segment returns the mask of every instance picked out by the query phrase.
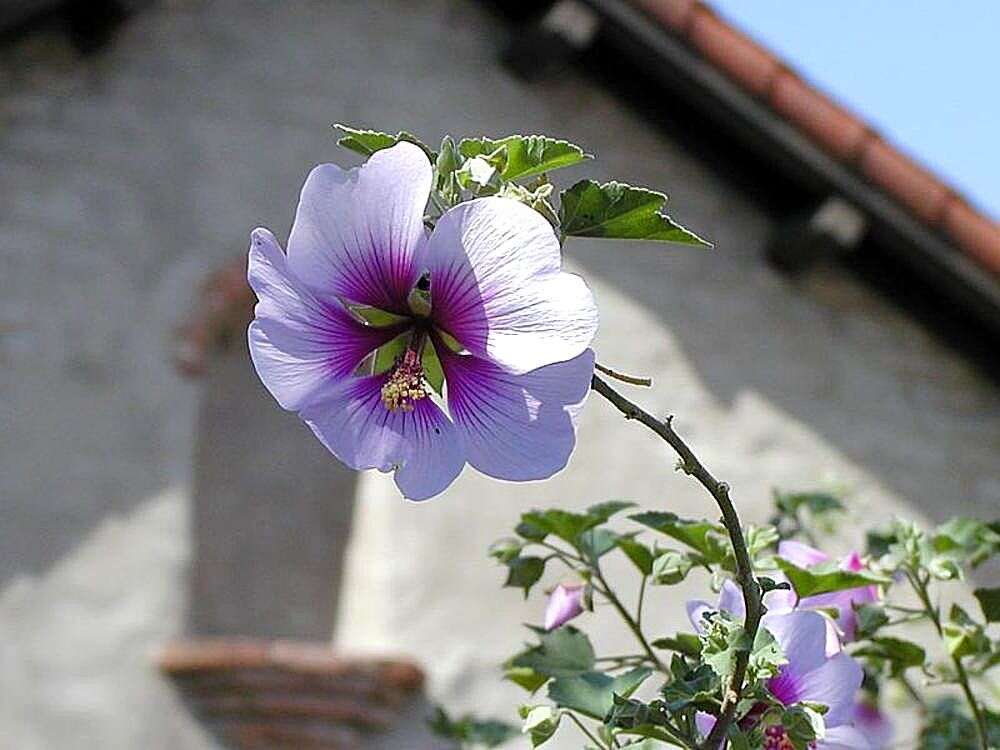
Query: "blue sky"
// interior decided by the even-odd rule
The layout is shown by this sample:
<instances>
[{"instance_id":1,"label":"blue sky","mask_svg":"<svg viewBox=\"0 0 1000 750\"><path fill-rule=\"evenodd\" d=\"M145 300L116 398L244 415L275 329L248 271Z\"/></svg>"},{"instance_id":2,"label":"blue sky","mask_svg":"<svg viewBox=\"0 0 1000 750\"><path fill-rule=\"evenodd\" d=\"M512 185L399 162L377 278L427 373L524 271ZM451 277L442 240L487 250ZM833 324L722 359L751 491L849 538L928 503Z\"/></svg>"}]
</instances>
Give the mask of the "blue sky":
<instances>
[{"instance_id":1,"label":"blue sky","mask_svg":"<svg viewBox=\"0 0 1000 750\"><path fill-rule=\"evenodd\" d=\"M1000 31L1000 0L750 0L710 0L710 4L723 16L792 63L803 76L872 122L886 137L946 179L980 207L1000 220Z\"/></svg>"}]
</instances>

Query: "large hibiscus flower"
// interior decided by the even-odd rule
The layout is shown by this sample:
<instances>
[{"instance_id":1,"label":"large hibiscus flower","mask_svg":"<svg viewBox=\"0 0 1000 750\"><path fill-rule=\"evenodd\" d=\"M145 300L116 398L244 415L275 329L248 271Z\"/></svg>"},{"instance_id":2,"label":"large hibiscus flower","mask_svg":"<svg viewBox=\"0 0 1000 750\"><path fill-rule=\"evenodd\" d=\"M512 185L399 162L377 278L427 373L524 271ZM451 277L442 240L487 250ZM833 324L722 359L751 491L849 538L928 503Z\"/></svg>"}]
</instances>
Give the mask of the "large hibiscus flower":
<instances>
[{"instance_id":1,"label":"large hibiscus flower","mask_svg":"<svg viewBox=\"0 0 1000 750\"><path fill-rule=\"evenodd\" d=\"M510 199L486 198L463 203L443 214L429 236L423 220L433 178L430 163L418 146L402 143L374 154L363 167L347 171L328 163L315 168L305 181L286 253L267 229L252 232L248 276L259 301L248 333L251 356L260 378L283 408L297 412L332 453L352 468L392 471L403 496L418 501L442 492L467 463L493 477L517 481L547 478L565 466L575 444L575 419L587 396L594 358L589 348L599 318L592 294L581 278L561 271L560 245L549 223L531 208Z\"/></svg>"}]
</instances>

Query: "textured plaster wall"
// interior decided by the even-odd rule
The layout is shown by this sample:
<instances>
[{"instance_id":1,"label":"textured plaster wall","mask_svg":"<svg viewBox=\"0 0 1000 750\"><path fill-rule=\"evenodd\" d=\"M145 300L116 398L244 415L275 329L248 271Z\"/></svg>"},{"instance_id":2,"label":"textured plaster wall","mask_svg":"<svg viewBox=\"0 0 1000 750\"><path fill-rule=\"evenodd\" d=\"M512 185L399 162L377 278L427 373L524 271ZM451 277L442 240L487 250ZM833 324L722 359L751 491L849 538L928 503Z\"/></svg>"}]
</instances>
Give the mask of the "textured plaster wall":
<instances>
[{"instance_id":1,"label":"textured plaster wall","mask_svg":"<svg viewBox=\"0 0 1000 750\"><path fill-rule=\"evenodd\" d=\"M172 0L135 19L110 50L81 64L50 34L0 52L0 509L0 735L18 748L204 748L211 745L149 666L150 649L184 628L193 500L211 502L191 478L212 475L212 451L194 451L199 389L178 380L168 365L167 332L188 306L197 278L244 248L248 229L261 223L285 235L302 179L313 162L348 158L334 147L327 124L336 120L421 133L543 131L576 140L601 157L592 172L666 188L676 216L718 243L714 253L581 242L566 247L570 266L588 276L602 304L601 359L655 377L657 389L639 395L653 408L678 414L678 425L719 475L730 481L748 520L763 518L771 486L804 487L826 477L852 486L857 519L882 518L899 509L926 515L995 510L999 497L1000 409L996 391L925 333L834 269L794 287L765 269L758 256L769 223L754 205L592 83L573 74L532 88L511 79L495 63L505 32L477 6L460 0L297 2ZM576 506L615 496L691 514L707 509L698 489L670 470L672 460L658 445L594 400L583 417L581 447L569 469L552 484L510 487L467 473L443 499L421 506L403 505L384 477L366 476L359 487L354 533L336 635L344 646L402 649L433 663L432 689L459 707L498 712L512 696L495 682L494 665L521 641L523 621L538 621L541 602L497 590L500 575L483 553L525 507L554 501ZM650 597L651 622L676 625L682 590ZM253 430L253 413L278 408L256 389L246 387L239 429ZM594 626L600 640L612 642L611 617L601 611ZM297 480L292 470L282 490L293 499Z\"/></svg>"}]
</instances>

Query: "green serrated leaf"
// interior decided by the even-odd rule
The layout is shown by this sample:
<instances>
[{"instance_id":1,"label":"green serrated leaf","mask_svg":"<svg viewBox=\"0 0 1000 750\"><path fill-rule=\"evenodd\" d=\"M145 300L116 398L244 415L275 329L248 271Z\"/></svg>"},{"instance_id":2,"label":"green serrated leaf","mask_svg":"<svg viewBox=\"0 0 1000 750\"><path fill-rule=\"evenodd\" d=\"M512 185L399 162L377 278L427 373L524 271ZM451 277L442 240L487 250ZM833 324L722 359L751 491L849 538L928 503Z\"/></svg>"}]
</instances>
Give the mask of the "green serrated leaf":
<instances>
[{"instance_id":1,"label":"green serrated leaf","mask_svg":"<svg viewBox=\"0 0 1000 750\"><path fill-rule=\"evenodd\" d=\"M799 567L782 558L776 558L777 565L786 575L799 597L802 598L872 585L888 585L892 579L867 571L856 572L841 570L835 562L825 563L808 569Z\"/></svg>"},{"instance_id":2,"label":"green serrated leaf","mask_svg":"<svg viewBox=\"0 0 1000 750\"><path fill-rule=\"evenodd\" d=\"M775 503L779 510L791 516L796 516L801 510L806 509L813 517L833 512L843 512L845 507L839 498L832 494L827 492L775 492Z\"/></svg>"},{"instance_id":3,"label":"green serrated leaf","mask_svg":"<svg viewBox=\"0 0 1000 750\"><path fill-rule=\"evenodd\" d=\"M601 517L587 513L575 513L558 509L532 511L522 514L521 522L557 536L575 547L582 533L600 524Z\"/></svg>"},{"instance_id":4,"label":"green serrated leaf","mask_svg":"<svg viewBox=\"0 0 1000 750\"><path fill-rule=\"evenodd\" d=\"M903 673L907 668L923 666L926 660L926 651L920 646L912 642L894 637L882 636L872 638L853 652L853 656L879 659L890 663L893 676L897 676Z\"/></svg>"},{"instance_id":5,"label":"green serrated leaf","mask_svg":"<svg viewBox=\"0 0 1000 750\"><path fill-rule=\"evenodd\" d=\"M654 556L651 550L645 545L635 540L634 535L620 535L617 540L617 545L643 575L650 575L652 568Z\"/></svg>"},{"instance_id":6,"label":"green serrated leaf","mask_svg":"<svg viewBox=\"0 0 1000 750\"><path fill-rule=\"evenodd\" d=\"M854 605L856 615L857 627L856 635L858 639L869 638L873 636L878 630L889 622L889 618L883 606L872 604Z\"/></svg>"},{"instance_id":7,"label":"green serrated leaf","mask_svg":"<svg viewBox=\"0 0 1000 750\"><path fill-rule=\"evenodd\" d=\"M595 653L588 636L572 626L564 626L540 636L540 643L516 656L508 663L507 667L529 668L538 674L548 677L560 677L577 675L592 670L595 663Z\"/></svg>"},{"instance_id":8,"label":"green serrated leaf","mask_svg":"<svg viewBox=\"0 0 1000 750\"><path fill-rule=\"evenodd\" d=\"M507 587L523 588L526 599L530 590L544 574L545 562L542 558L529 556L527 557L516 557L507 562L508 571L508 578L503 586Z\"/></svg>"},{"instance_id":9,"label":"green serrated leaf","mask_svg":"<svg viewBox=\"0 0 1000 750\"><path fill-rule=\"evenodd\" d=\"M674 655L680 663L674 678L661 689L664 700L664 708L672 714L691 707L711 712L719 707L717 696L721 683L718 676L710 666L704 663L691 670L680 656Z\"/></svg>"},{"instance_id":10,"label":"green serrated leaf","mask_svg":"<svg viewBox=\"0 0 1000 750\"><path fill-rule=\"evenodd\" d=\"M504 679L514 683L533 694L549 680L549 677L538 673L528 667L510 667L504 671Z\"/></svg>"},{"instance_id":11,"label":"green serrated leaf","mask_svg":"<svg viewBox=\"0 0 1000 750\"><path fill-rule=\"evenodd\" d=\"M804 704L799 704L788 708L782 713L780 722L784 728L786 735L797 750L805 750L825 736L825 725L822 715L814 709Z\"/></svg>"},{"instance_id":12,"label":"green serrated leaf","mask_svg":"<svg viewBox=\"0 0 1000 750\"><path fill-rule=\"evenodd\" d=\"M613 501L607 501L590 506L587 510L587 514L599 518L602 522L606 522L613 516L623 511L636 506L634 502L611 500Z\"/></svg>"},{"instance_id":13,"label":"green serrated leaf","mask_svg":"<svg viewBox=\"0 0 1000 750\"><path fill-rule=\"evenodd\" d=\"M981 624L977 623L958 605L953 605L949 615L949 621L942 624L942 636L948 653L955 658L960 658L968 656L988 654L992 648Z\"/></svg>"},{"instance_id":14,"label":"green serrated leaf","mask_svg":"<svg viewBox=\"0 0 1000 750\"><path fill-rule=\"evenodd\" d=\"M498 540L491 545L488 551L489 556L495 558L500 562L505 564L519 556L523 547L522 542L516 539L508 538Z\"/></svg>"},{"instance_id":15,"label":"green serrated leaf","mask_svg":"<svg viewBox=\"0 0 1000 750\"><path fill-rule=\"evenodd\" d=\"M628 698L652 672L643 666L616 677L604 673L592 671L569 677L556 678L550 685L548 693L551 700L561 707L577 711L598 720L603 720L612 709L615 695Z\"/></svg>"},{"instance_id":16,"label":"green serrated leaf","mask_svg":"<svg viewBox=\"0 0 1000 750\"><path fill-rule=\"evenodd\" d=\"M502 149L504 158L500 175L505 180L516 180L571 166L591 157L579 147L566 141L537 135L512 135L499 139L479 138L462 140L459 145L459 152L467 158L495 154Z\"/></svg>"},{"instance_id":17,"label":"green serrated leaf","mask_svg":"<svg viewBox=\"0 0 1000 750\"><path fill-rule=\"evenodd\" d=\"M974 568L1000 552L1000 535L988 524L971 518L955 518L938 527L931 536L931 543L936 553L948 555L958 563L967 563Z\"/></svg>"},{"instance_id":18,"label":"green serrated leaf","mask_svg":"<svg viewBox=\"0 0 1000 750\"><path fill-rule=\"evenodd\" d=\"M411 134L405 131L398 132L395 136L379 131L354 128L338 123L332 126L346 134L336 142L341 146L367 157L382 149L389 148L401 142L409 142L421 148L433 165L436 161L437 155L428 147Z\"/></svg>"},{"instance_id":19,"label":"green serrated leaf","mask_svg":"<svg viewBox=\"0 0 1000 750\"><path fill-rule=\"evenodd\" d=\"M674 550L667 550L654 559L651 574L653 584L661 585L674 585L683 581L695 564L688 555Z\"/></svg>"},{"instance_id":20,"label":"green serrated leaf","mask_svg":"<svg viewBox=\"0 0 1000 750\"><path fill-rule=\"evenodd\" d=\"M495 748L521 734L517 727L506 722L490 719L480 719L472 715L466 715L456 720L451 719L442 707L436 707L434 715L428 722L431 731L438 736L467 745Z\"/></svg>"},{"instance_id":21,"label":"green serrated leaf","mask_svg":"<svg viewBox=\"0 0 1000 750\"><path fill-rule=\"evenodd\" d=\"M654 511L631 515L630 519L675 539L698 551L709 563L718 563L725 559L729 551L730 545L724 529L721 525L702 520L685 520L672 513Z\"/></svg>"},{"instance_id":22,"label":"green serrated leaf","mask_svg":"<svg viewBox=\"0 0 1000 750\"><path fill-rule=\"evenodd\" d=\"M986 621L991 623L1000 622L1000 587L992 588L978 588L973 591L974 595L979 602Z\"/></svg>"},{"instance_id":23,"label":"green serrated leaf","mask_svg":"<svg viewBox=\"0 0 1000 750\"><path fill-rule=\"evenodd\" d=\"M557 731L561 716L550 706L536 706L524 711L524 719L521 732L528 735L533 748L541 745L548 741Z\"/></svg>"},{"instance_id":24,"label":"green serrated leaf","mask_svg":"<svg viewBox=\"0 0 1000 750\"><path fill-rule=\"evenodd\" d=\"M584 558L593 563L612 550L616 548L618 535L608 529L595 527L581 532L578 538L577 546Z\"/></svg>"},{"instance_id":25,"label":"green serrated leaf","mask_svg":"<svg viewBox=\"0 0 1000 750\"><path fill-rule=\"evenodd\" d=\"M561 229L564 235L602 238L665 241L695 246L712 247L709 243L678 224L660 211L668 198L664 194L644 188L633 187L619 182L598 183L591 180L583 180L561 193L559 213Z\"/></svg>"},{"instance_id":26,"label":"green serrated leaf","mask_svg":"<svg viewBox=\"0 0 1000 750\"><path fill-rule=\"evenodd\" d=\"M702 661L719 677L722 683L726 684L732 675L738 654L751 651L752 644L742 625L723 612L718 612L710 621L707 617L708 627L700 636Z\"/></svg>"},{"instance_id":27,"label":"green serrated leaf","mask_svg":"<svg viewBox=\"0 0 1000 750\"><path fill-rule=\"evenodd\" d=\"M673 638L667 637L654 640L651 645L655 648L673 651L695 659L701 656L701 642L699 636L695 634L679 632Z\"/></svg>"}]
</instances>

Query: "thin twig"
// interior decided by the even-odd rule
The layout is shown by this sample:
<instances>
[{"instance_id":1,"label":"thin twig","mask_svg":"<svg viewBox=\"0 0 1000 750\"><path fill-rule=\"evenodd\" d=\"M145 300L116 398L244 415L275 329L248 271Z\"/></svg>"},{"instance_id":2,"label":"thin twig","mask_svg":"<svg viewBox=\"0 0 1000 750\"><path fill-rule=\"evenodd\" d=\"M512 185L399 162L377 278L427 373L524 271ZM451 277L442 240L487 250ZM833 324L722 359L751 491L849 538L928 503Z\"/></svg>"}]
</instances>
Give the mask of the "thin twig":
<instances>
[{"instance_id":1,"label":"thin twig","mask_svg":"<svg viewBox=\"0 0 1000 750\"><path fill-rule=\"evenodd\" d=\"M651 378L634 376L622 373L602 365L599 363L595 363L595 369L604 374L619 381L638 386L650 387L653 382Z\"/></svg>"},{"instance_id":2,"label":"thin twig","mask_svg":"<svg viewBox=\"0 0 1000 750\"><path fill-rule=\"evenodd\" d=\"M601 742L571 711L567 711L565 714L573 721L588 738L598 746L608 747L605 743Z\"/></svg>"},{"instance_id":3,"label":"thin twig","mask_svg":"<svg viewBox=\"0 0 1000 750\"><path fill-rule=\"evenodd\" d=\"M617 392L598 376L593 375L591 388L615 406L627 419L635 419L658 435L673 448L680 458L680 468L686 473L698 480L715 500L722 514L722 521L732 541L736 565L736 578L746 602L746 617L744 627L750 643L754 642L763 612L761 589L753 574L752 565L738 515L729 495L729 485L717 480L703 465L690 448L672 428L672 418L660 421ZM750 656L750 651L738 651L732 677L724 693L722 707L717 722L701 746L707 750L715 750L721 746L735 715L742 693Z\"/></svg>"},{"instance_id":4,"label":"thin twig","mask_svg":"<svg viewBox=\"0 0 1000 750\"><path fill-rule=\"evenodd\" d=\"M984 713L972 690L966 670L960 657L952 654L950 658L956 670L956 676L965 698L971 710L976 728L978 740L981 750L989 750L989 733ZM905 570L906 576L921 602L938 635L943 639L943 627L941 621L940 610L931 601L927 585L927 579L922 579L917 571Z\"/></svg>"}]
</instances>

